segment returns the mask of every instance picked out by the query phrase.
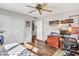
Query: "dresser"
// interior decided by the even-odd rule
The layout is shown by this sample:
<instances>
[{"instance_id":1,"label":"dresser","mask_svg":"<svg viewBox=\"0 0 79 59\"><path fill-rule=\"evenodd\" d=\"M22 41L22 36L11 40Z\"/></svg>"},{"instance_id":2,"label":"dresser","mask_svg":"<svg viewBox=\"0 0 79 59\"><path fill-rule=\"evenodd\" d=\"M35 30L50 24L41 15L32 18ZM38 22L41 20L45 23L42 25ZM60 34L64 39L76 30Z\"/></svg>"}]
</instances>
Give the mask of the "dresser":
<instances>
[{"instance_id":1,"label":"dresser","mask_svg":"<svg viewBox=\"0 0 79 59\"><path fill-rule=\"evenodd\" d=\"M53 47L58 49L59 47L59 43L60 45L59 40L59 36L48 36L47 38L47 42L49 46Z\"/></svg>"}]
</instances>

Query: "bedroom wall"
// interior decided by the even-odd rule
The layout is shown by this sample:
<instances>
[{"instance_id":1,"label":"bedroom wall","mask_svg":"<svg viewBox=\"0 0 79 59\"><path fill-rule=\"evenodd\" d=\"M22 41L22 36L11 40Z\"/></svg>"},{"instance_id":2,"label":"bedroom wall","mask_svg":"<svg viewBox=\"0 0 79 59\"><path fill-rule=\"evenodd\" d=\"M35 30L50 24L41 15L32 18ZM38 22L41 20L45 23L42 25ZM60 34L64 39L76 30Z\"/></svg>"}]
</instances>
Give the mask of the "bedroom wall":
<instances>
[{"instance_id":1,"label":"bedroom wall","mask_svg":"<svg viewBox=\"0 0 79 59\"><path fill-rule=\"evenodd\" d=\"M41 19L44 20L43 27L44 27L43 31L44 30L43 34L44 33L42 42L43 40L44 42L47 38L47 35L50 35L51 32L58 32L58 26L55 26L49 25L49 21L54 20L64 20L68 18L69 18L69 16L75 15L79 15L79 11L77 10L70 10L72 11L68 11L60 13L47 16L42 17ZM72 26L78 26L78 24L79 16L75 16L77 17L72 17L74 20L74 24L73 22ZM64 24L63 27L63 29L67 29L68 28L68 24Z\"/></svg>"},{"instance_id":2,"label":"bedroom wall","mask_svg":"<svg viewBox=\"0 0 79 59\"><path fill-rule=\"evenodd\" d=\"M32 31L31 33L32 30L31 28L32 28L31 20L33 20L33 18L32 17L27 15L21 14L14 12L2 9L0 9L0 30L4 30L7 32L4 32L5 41L5 45L7 43L20 42L31 42L32 35ZM29 20L30 22L30 27L26 27L26 21Z\"/></svg>"}]
</instances>

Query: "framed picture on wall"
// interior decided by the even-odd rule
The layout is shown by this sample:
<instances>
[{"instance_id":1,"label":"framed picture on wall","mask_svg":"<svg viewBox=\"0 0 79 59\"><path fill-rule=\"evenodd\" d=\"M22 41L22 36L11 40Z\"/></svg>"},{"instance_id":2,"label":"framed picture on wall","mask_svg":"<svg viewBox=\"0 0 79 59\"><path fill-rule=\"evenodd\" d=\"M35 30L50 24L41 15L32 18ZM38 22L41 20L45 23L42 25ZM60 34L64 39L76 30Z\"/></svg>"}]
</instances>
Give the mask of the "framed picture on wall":
<instances>
[{"instance_id":1,"label":"framed picture on wall","mask_svg":"<svg viewBox=\"0 0 79 59\"><path fill-rule=\"evenodd\" d=\"M62 19L61 24L65 24L74 23L74 19L65 19L67 20L63 20Z\"/></svg>"},{"instance_id":2,"label":"framed picture on wall","mask_svg":"<svg viewBox=\"0 0 79 59\"><path fill-rule=\"evenodd\" d=\"M26 27L30 27L30 21L26 21Z\"/></svg>"},{"instance_id":3,"label":"framed picture on wall","mask_svg":"<svg viewBox=\"0 0 79 59\"><path fill-rule=\"evenodd\" d=\"M59 24L59 20L54 20L56 21L49 21L49 24L52 25L58 25Z\"/></svg>"}]
</instances>

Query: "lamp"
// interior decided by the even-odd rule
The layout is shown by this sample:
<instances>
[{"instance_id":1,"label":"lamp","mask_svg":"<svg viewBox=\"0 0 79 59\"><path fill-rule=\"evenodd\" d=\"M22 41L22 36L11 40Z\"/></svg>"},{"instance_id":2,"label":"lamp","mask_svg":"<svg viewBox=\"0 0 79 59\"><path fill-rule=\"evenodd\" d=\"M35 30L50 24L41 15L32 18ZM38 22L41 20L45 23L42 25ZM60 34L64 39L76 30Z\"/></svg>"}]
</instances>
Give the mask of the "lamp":
<instances>
[{"instance_id":1,"label":"lamp","mask_svg":"<svg viewBox=\"0 0 79 59\"><path fill-rule=\"evenodd\" d=\"M68 30L71 34L73 31L71 24L67 25L69 26L68 29Z\"/></svg>"}]
</instances>

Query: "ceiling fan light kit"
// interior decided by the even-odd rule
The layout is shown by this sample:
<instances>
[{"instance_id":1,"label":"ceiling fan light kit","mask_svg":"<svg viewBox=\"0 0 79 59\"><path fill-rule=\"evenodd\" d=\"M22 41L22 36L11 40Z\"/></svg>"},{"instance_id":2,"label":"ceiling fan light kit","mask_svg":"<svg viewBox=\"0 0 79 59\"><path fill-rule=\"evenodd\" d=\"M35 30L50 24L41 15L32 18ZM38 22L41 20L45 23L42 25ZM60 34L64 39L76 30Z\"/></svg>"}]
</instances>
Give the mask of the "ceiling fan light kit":
<instances>
[{"instance_id":1,"label":"ceiling fan light kit","mask_svg":"<svg viewBox=\"0 0 79 59\"><path fill-rule=\"evenodd\" d=\"M51 10L43 8L46 7L47 3L43 3L45 4L38 4L34 7L32 6L28 6L28 5L25 7L29 7L35 9L35 10L28 12L31 13L37 11L38 11L40 15L42 15L42 11L51 12L53 11Z\"/></svg>"}]
</instances>

